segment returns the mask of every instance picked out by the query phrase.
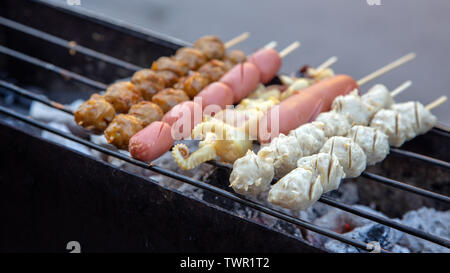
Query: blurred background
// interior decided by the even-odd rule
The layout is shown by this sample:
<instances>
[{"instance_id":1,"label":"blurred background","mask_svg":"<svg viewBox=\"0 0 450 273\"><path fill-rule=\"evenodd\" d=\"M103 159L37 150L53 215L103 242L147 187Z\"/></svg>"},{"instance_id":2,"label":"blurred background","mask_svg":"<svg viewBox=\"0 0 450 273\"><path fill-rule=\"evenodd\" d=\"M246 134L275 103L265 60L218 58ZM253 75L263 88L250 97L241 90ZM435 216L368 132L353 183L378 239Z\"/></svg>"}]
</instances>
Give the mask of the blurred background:
<instances>
[{"instance_id":1,"label":"blurred background","mask_svg":"<svg viewBox=\"0 0 450 273\"><path fill-rule=\"evenodd\" d=\"M384 83L390 90L407 80L413 80L413 86L397 97L397 101L418 100L426 104L443 95L450 95L450 61L448 56L450 47L450 1L446 0L315 0L229 0L225 1L203 0L176 1L172 0L47 0L53 2L66 3L69 7L87 9L122 21L169 35L187 41L194 41L203 35L216 34L225 41L245 31L249 31L252 37L236 47L250 53L273 39L277 41L279 50L295 40L300 40L302 47L283 60L282 72L291 73L305 64L316 66L332 56L336 56L340 59L332 68L338 73L346 73L358 79L399 57L411 52L418 53L415 60L363 87L363 92L375 83ZM443 123L450 125L450 101L433 111ZM368 5L379 1L382 5Z\"/></svg>"}]
</instances>

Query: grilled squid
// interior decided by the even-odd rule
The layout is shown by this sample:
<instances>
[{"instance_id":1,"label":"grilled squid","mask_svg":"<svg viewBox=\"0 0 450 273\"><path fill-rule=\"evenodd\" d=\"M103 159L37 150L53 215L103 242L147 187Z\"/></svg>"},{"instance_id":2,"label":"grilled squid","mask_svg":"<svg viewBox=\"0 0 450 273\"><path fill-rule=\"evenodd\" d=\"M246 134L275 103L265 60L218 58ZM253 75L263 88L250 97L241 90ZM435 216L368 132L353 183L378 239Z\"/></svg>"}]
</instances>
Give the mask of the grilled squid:
<instances>
[{"instance_id":1,"label":"grilled squid","mask_svg":"<svg viewBox=\"0 0 450 273\"><path fill-rule=\"evenodd\" d=\"M375 115L375 107L364 102L358 94L358 90L355 90L350 93L346 95L341 95L335 98L331 106L332 110L336 112L341 114L347 118L351 125L367 125L370 121L371 116Z\"/></svg>"},{"instance_id":2,"label":"grilled squid","mask_svg":"<svg viewBox=\"0 0 450 273\"><path fill-rule=\"evenodd\" d=\"M350 178L357 177L363 172L366 167L366 156L364 152L359 145L355 143L352 139L347 137L336 136L329 139L324 145L320 151L322 153L327 153L336 155L340 163L344 170L345 175Z\"/></svg>"},{"instance_id":3,"label":"grilled squid","mask_svg":"<svg viewBox=\"0 0 450 273\"><path fill-rule=\"evenodd\" d=\"M238 159L234 163L232 172L230 176L230 185L237 193L245 195L257 195L257 194L265 191L269 186L274 176L274 169L272 159L268 158L262 158L256 155L252 150L248 150L245 156Z\"/></svg>"},{"instance_id":4,"label":"grilled squid","mask_svg":"<svg viewBox=\"0 0 450 273\"><path fill-rule=\"evenodd\" d=\"M367 158L367 165L373 165L383 160L389 153L389 145L388 136L379 130L375 128L364 126L358 125L352 127L348 134L348 138L349 137L362 148Z\"/></svg>"},{"instance_id":5,"label":"grilled squid","mask_svg":"<svg viewBox=\"0 0 450 273\"><path fill-rule=\"evenodd\" d=\"M252 142L244 130L239 129L216 119L210 119L209 121L198 124L194 129L192 133L192 138L199 138L203 139L199 144L199 149L190 155L188 147L184 144L179 144L173 147L172 154L176 162L181 168L186 170L195 168L202 163L219 157L221 161L232 163L237 159L245 155L248 150L252 148Z\"/></svg>"},{"instance_id":6,"label":"grilled squid","mask_svg":"<svg viewBox=\"0 0 450 273\"><path fill-rule=\"evenodd\" d=\"M308 208L318 200L322 194L338 188L340 181L346 176L342 168L336 155L332 154L321 153L299 159L297 163L298 167L279 180L271 189L268 196L268 201L273 204L285 208L296 210L302 210Z\"/></svg>"}]
</instances>

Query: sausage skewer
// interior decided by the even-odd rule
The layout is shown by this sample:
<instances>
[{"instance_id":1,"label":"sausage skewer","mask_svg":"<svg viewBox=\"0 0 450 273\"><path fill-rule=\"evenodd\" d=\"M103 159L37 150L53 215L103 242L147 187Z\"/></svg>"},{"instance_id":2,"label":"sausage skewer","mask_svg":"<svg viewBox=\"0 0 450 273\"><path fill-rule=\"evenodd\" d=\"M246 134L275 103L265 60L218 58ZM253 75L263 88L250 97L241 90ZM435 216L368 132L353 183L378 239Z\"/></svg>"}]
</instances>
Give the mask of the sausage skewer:
<instances>
[{"instance_id":1,"label":"sausage skewer","mask_svg":"<svg viewBox=\"0 0 450 273\"><path fill-rule=\"evenodd\" d=\"M254 127L257 123L258 119L272 106L279 103L280 95L280 91L273 88L267 88L261 85L245 99L241 101L234 110L227 109L215 114L214 119L205 114L203 123L196 125L192 132L192 138L205 138L205 140L199 144L200 149L191 155L189 155L189 149L183 144L176 145L172 150L172 155L179 166L183 169L191 169L206 161L219 156L222 161L233 163L238 158L242 157L246 151L252 147L252 137L257 137L251 134L252 131L257 131ZM216 141L209 141L212 131L216 136ZM205 147L205 141L209 142L210 146ZM215 153L211 152L211 147L216 149ZM295 86L295 81L290 87ZM327 66L333 64L330 61ZM233 121L229 121L231 115ZM244 119L246 122L239 122Z\"/></svg>"},{"instance_id":2,"label":"sausage skewer","mask_svg":"<svg viewBox=\"0 0 450 273\"><path fill-rule=\"evenodd\" d=\"M162 123L151 124L143 130L131 138L129 148L130 153L134 157L144 161L151 161L158 157L165 151L169 151L174 142L175 138L179 139L189 136L194 126L201 121L201 112L198 118L200 120L195 120L195 106L201 110L205 106L211 103L216 103L218 98L223 98L227 100L225 104L219 102L220 110L226 106L234 102L238 102L256 88L260 81L271 79L275 76L281 65L281 57L276 51L271 48L262 48L249 57L249 61L235 66L217 82L208 86L196 96L203 99L203 104L200 106L193 101L184 102L183 104L178 105L165 115ZM247 142L243 144L237 144L237 152L235 156L238 156L240 151L248 149ZM283 54L285 58L293 49L298 47L298 43L293 43L293 45L288 46L289 50L285 50ZM162 139L159 137L161 130L167 130L163 133L169 136L169 131L172 138ZM185 159L189 156L181 150L179 157ZM154 147L160 145L157 149ZM212 150L209 146L208 150Z\"/></svg>"},{"instance_id":3,"label":"sausage skewer","mask_svg":"<svg viewBox=\"0 0 450 273\"><path fill-rule=\"evenodd\" d=\"M258 138L261 143L269 142L271 138L275 137L280 133L287 134L292 130L307 122L314 119L319 113L329 110L335 97L346 94L356 89L359 90L360 86L402 65L411 60L416 56L413 52L381 68L358 81L359 85L352 77L345 75L337 75L333 77L325 79L284 100L279 104L273 107L261 118L259 127Z\"/></svg>"}]
</instances>

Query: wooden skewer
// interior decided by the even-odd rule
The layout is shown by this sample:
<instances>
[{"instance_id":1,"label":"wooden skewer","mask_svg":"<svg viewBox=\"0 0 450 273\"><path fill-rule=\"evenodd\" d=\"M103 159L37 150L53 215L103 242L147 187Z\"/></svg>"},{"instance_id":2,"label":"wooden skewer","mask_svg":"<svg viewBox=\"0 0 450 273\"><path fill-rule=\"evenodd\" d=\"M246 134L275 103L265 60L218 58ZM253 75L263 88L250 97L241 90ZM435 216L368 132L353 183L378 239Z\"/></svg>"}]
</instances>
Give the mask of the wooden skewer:
<instances>
[{"instance_id":1,"label":"wooden skewer","mask_svg":"<svg viewBox=\"0 0 450 273\"><path fill-rule=\"evenodd\" d=\"M250 34L249 32L245 32L230 40L224 44L225 48L227 49L236 45L249 38Z\"/></svg>"},{"instance_id":2,"label":"wooden skewer","mask_svg":"<svg viewBox=\"0 0 450 273\"><path fill-rule=\"evenodd\" d=\"M410 81L407 81L402 84L395 89L390 92L391 96L394 97L398 95L402 92L408 88L412 85L412 81L408 80Z\"/></svg>"},{"instance_id":3,"label":"wooden skewer","mask_svg":"<svg viewBox=\"0 0 450 273\"><path fill-rule=\"evenodd\" d=\"M316 72L314 73L318 74L332 65L336 62L337 62L338 58L336 56L332 56L327 60L316 68Z\"/></svg>"},{"instance_id":4,"label":"wooden skewer","mask_svg":"<svg viewBox=\"0 0 450 273\"><path fill-rule=\"evenodd\" d=\"M334 57L331 57L323 63L322 64L318 66L317 70L315 72L316 75L323 71L325 69L329 67L335 63L338 59L336 56L332 56ZM280 78L283 83L288 83L288 85L293 83L298 78L285 75L281 75Z\"/></svg>"},{"instance_id":5,"label":"wooden skewer","mask_svg":"<svg viewBox=\"0 0 450 273\"><path fill-rule=\"evenodd\" d=\"M425 107L426 109L430 111L431 110L439 106L445 102L447 101L447 96L441 96L441 97L432 102L426 106Z\"/></svg>"},{"instance_id":6,"label":"wooden skewer","mask_svg":"<svg viewBox=\"0 0 450 273\"><path fill-rule=\"evenodd\" d=\"M281 58L283 58L285 57L295 50L300 46L300 42L296 41L295 41L281 51L280 52L279 54Z\"/></svg>"},{"instance_id":7,"label":"wooden skewer","mask_svg":"<svg viewBox=\"0 0 450 273\"><path fill-rule=\"evenodd\" d=\"M263 47L263 48L268 49L272 49L276 47L277 46L277 42L276 41L272 41L270 42Z\"/></svg>"},{"instance_id":8,"label":"wooden skewer","mask_svg":"<svg viewBox=\"0 0 450 273\"><path fill-rule=\"evenodd\" d=\"M400 58L381 68L357 81L357 83L359 86L363 85L368 82L402 65L416 57L416 53L410 53Z\"/></svg>"}]
</instances>

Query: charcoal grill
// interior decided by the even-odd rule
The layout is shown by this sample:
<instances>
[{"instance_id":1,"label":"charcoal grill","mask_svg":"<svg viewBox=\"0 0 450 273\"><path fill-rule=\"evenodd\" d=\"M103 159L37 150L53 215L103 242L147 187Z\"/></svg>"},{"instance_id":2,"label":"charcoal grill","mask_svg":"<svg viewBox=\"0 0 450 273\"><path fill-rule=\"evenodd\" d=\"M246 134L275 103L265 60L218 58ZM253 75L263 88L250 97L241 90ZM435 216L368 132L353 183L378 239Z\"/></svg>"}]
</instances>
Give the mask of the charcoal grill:
<instances>
[{"instance_id":1,"label":"charcoal grill","mask_svg":"<svg viewBox=\"0 0 450 273\"><path fill-rule=\"evenodd\" d=\"M134 71L147 66L160 56L173 54L178 48L189 44L180 40L100 16L81 9L73 10L66 7L41 1L5 0L0 5L0 88L2 96L0 110L1 162L0 168L0 215L3 224L0 230L0 251L50 251L65 252L67 243L72 240L79 241L84 251L190 251L213 252L233 251L246 252L322 252L326 250L314 247L301 238L260 223L251 218L241 216L229 208L237 204L307 230L338 240L364 251L368 250L366 243L346 237L326 227L321 227L287 213L235 194L226 186L230 169L229 165L213 161L207 163L213 165L219 174L214 181L207 183L157 166L142 162L69 133L61 131L27 116L27 110L32 99L70 114L70 110L61 105L105 89L106 84L131 75ZM374 202L379 209L395 218L408 210L426 206L448 211L450 207L450 130L442 124L407 143L400 149L394 149L384 162L367 170L360 178L344 182L363 184L363 201ZM50 132L131 164L200 188L215 196L205 201L160 184L151 178L140 176L41 137L42 130ZM345 204L328 196L324 196L318 201L323 203L437 244L450 248L449 240Z\"/></svg>"}]
</instances>

